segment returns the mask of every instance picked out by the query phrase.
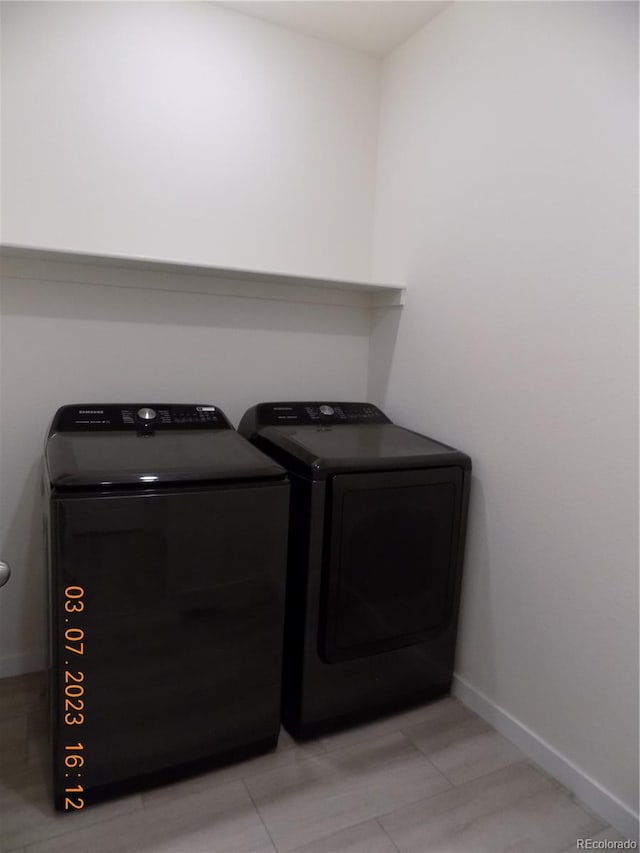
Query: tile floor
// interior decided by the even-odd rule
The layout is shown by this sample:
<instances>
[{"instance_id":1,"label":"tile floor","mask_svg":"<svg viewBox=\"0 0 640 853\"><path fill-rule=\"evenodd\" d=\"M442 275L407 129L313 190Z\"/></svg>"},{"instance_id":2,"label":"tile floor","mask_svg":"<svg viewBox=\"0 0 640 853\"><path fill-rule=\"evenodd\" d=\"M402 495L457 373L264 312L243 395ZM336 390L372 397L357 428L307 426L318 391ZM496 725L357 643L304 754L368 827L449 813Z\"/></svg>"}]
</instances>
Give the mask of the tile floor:
<instances>
[{"instance_id":1,"label":"tile floor","mask_svg":"<svg viewBox=\"0 0 640 853\"><path fill-rule=\"evenodd\" d=\"M452 698L299 745L283 731L276 752L164 787L99 804L73 814L55 814L50 804L45 780L46 752L46 716L44 675L38 673L0 681L0 849L5 853L270 853L470 853L575 851L576 839L619 840L623 838L573 799L569 793L472 712Z\"/></svg>"}]
</instances>

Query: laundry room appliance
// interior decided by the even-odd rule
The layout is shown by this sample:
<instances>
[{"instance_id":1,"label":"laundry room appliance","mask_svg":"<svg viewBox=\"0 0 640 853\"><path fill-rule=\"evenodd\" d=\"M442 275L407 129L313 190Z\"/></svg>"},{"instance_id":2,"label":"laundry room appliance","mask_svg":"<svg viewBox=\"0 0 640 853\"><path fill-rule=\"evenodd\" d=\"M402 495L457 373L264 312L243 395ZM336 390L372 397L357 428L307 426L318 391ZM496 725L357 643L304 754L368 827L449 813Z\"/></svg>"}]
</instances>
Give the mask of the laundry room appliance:
<instances>
[{"instance_id":1,"label":"laundry room appliance","mask_svg":"<svg viewBox=\"0 0 640 853\"><path fill-rule=\"evenodd\" d=\"M452 679L471 466L469 456L437 441L393 424L375 405L364 403L281 402L260 404L246 411L238 430L288 470L291 482L291 499L283 687L283 722L292 734L303 737L448 693Z\"/></svg>"},{"instance_id":2,"label":"laundry room appliance","mask_svg":"<svg viewBox=\"0 0 640 853\"><path fill-rule=\"evenodd\" d=\"M64 405L54 417L45 447L46 528L49 548L51 722L55 805L64 811L78 810L94 799L160 778L276 746L279 729L289 487L286 471L238 434L215 405L130 404Z\"/></svg>"}]
</instances>

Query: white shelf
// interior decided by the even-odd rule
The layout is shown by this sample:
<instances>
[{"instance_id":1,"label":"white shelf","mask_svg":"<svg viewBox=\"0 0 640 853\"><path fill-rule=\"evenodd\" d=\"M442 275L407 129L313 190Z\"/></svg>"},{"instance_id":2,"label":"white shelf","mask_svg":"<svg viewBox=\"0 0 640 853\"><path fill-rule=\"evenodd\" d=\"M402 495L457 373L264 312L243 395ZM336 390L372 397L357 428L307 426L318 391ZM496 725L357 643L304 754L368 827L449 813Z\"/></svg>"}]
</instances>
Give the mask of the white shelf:
<instances>
[{"instance_id":1,"label":"white shelf","mask_svg":"<svg viewBox=\"0 0 640 853\"><path fill-rule=\"evenodd\" d=\"M69 281L108 286L129 287L202 293L245 298L293 301L371 308L399 307L404 304L405 288L400 285L304 276L242 269L199 265L168 260L66 251L0 243L3 275L15 278L35 278L51 281Z\"/></svg>"}]
</instances>

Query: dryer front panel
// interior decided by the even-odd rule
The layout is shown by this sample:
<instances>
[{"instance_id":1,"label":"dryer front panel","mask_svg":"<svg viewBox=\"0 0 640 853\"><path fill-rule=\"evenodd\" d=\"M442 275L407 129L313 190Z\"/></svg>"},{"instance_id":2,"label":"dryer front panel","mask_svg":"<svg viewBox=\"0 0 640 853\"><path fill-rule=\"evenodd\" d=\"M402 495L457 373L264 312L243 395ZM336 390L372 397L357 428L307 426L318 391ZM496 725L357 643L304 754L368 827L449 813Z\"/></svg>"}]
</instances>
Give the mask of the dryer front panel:
<instances>
[{"instance_id":1,"label":"dryer front panel","mask_svg":"<svg viewBox=\"0 0 640 853\"><path fill-rule=\"evenodd\" d=\"M457 466L399 472L335 475L330 481L328 519L323 559L322 604L320 624L320 655L326 662L333 663L388 651L417 643L446 629L453 617L453 605L462 498L463 471Z\"/></svg>"}]
</instances>

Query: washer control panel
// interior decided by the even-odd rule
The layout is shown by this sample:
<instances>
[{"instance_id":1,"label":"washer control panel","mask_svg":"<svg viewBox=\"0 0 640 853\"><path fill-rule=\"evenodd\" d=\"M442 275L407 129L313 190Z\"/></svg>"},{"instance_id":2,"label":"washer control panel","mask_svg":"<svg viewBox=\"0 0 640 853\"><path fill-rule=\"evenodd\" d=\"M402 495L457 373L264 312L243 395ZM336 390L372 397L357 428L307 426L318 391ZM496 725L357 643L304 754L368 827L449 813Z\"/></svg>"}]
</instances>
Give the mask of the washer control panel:
<instances>
[{"instance_id":1,"label":"washer control panel","mask_svg":"<svg viewBox=\"0 0 640 853\"><path fill-rule=\"evenodd\" d=\"M290 402L264 403L257 406L257 421L259 426L290 425L333 425L376 424L391 423L390 419L374 405L369 403L320 402Z\"/></svg>"},{"instance_id":2,"label":"washer control panel","mask_svg":"<svg viewBox=\"0 0 640 853\"><path fill-rule=\"evenodd\" d=\"M138 418L145 421L149 421L153 420L157 418L157 411L149 407L142 407L136 413Z\"/></svg>"},{"instance_id":3,"label":"washer control panel","mask_svg":"<svg viewBox=\"0 0 640 853\"><path fill-rule=\"evenodd\" d=\"M51 432L136 430L141 431L191 429L232 429L231 425L222 411L216 406L205 404L134 404L76 405L65 406L59 409L54 419Z\"/></svg>"}]
</instances>

